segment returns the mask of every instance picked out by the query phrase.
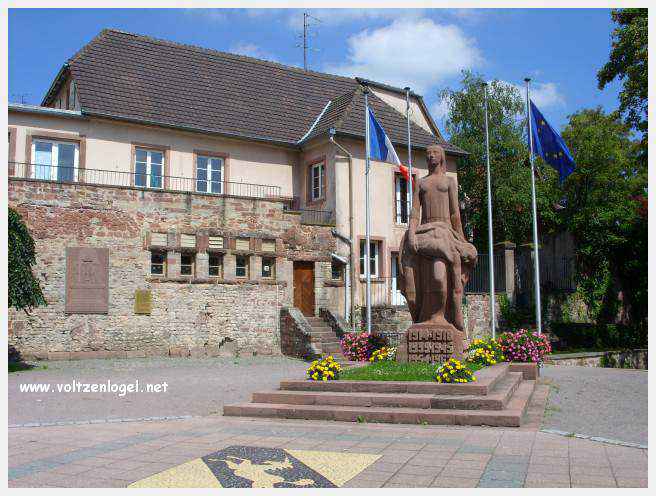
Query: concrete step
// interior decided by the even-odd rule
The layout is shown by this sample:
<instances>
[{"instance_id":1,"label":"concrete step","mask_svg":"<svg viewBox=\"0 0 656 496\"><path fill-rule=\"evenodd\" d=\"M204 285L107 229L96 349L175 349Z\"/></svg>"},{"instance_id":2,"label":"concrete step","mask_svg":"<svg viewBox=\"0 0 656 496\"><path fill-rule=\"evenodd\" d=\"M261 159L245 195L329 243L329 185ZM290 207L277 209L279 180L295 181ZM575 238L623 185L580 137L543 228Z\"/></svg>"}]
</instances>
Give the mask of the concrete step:
<instances>
[{"instance_id":1,"label":"concrete step","mask_svg":"<svg viewBox=\"0 0 656 496\"><path fill-rule=\"evenodd\" d=\"M341 353L341 348L339 342L331 341L326 341L322 340L321 343L322 350L326 353Z\"/></svg>"},{"instance_id":2,"label":"concrete step","mask_svg":"<svg viewBox=\"0 0 656 496\"><path fill-rule=\"evenodd\" d=\"M516 390L522 382L522 373L516 372L512 372L508 374L497 383L489 394L485 395L435 395L431 403L431 408L438 409L494 410L503 410L510 400Z\"/></svg>"},{"instance_id":3,"label":"concrete step","mask_svg":"<svg viewBox=\"0 0 656 496\"><path fill-rule=\"evenodd\" d=\"M252 399L253 403L263 403L298 405L326 405L372 407L380 406L387 407L430 408L433 395L425 394L358 393L321 392L307 391L292 391L279 390L253 393Z\"/></svg>"},{"instance_id":4,"label":"concrete step","mask_svg":"<svg viewBox=\"0 0 656 496\"><path fill-rule=\"evenodd\" d=\"M360 406L320 405L313 404L305 405L281 403L246 403L224 406L223 413L227 416L240 416L297 419L347 421L354 422L358 421L409 424L464 425L510 427L519 427L527 407L535 385L535 381L522 381L505 410L465 410L372 406Z\"/></svg>"},{"instance_id":5,"label":"concrete step","mask_svg":"<svg viewBox=\"0 0 656 496\"><path fill-rule=\"evenodd\" d=\"M284 380L280 382L280 390L305 391L341 392L399 393L446 395L474 395L479 396L491 393L495 385L509 374L509 368L507 362L484 368L476 372L477 381L463 384L442 384L431 381L348 381L342 380L322 382L302 380ZM360 362L351 362L356 365Z\"/></svg>"},{"instance_id":6,"label":"concrete step","mask_svg":"<svg viewBox=\"0 0 656 496\"><path fill-rule=\"evenodd\" d=\"M330 341L334 341L335 337L335 335L331 332L320 332L314 333L314 332L310 334L311 340L312 342L317 341L324 340L330 342Z\"/></svg>"}]
</instances>

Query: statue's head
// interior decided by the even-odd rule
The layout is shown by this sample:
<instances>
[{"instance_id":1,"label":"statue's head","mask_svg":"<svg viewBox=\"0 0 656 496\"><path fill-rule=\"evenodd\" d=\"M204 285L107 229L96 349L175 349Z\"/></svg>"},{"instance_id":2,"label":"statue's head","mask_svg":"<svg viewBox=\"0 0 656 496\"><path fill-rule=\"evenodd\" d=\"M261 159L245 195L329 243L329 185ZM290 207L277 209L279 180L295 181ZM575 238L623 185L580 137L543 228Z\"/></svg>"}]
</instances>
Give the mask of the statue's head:
<instances>
[{"instance_id":1,"label":"statue's head","mask_svg":"<svg viewBox=\"0 0 656 496\"><path fill-rule=\"evenodd\" d=\"M429 145L426 152L427 156L427 162L429 173L431 174L435 171L441 174L446 172L446 159L444 150L442 146L435 144L433 145Z\"/></svg>"}]
</instances>

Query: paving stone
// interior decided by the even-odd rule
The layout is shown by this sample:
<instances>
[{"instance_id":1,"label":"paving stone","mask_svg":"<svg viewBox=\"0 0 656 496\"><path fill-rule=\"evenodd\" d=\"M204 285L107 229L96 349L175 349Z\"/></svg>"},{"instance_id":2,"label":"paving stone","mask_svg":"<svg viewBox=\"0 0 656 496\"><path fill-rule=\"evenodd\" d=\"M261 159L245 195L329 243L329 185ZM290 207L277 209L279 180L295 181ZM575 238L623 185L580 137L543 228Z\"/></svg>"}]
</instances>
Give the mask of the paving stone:
<instances>
[{"instance_id":1,"label":"paving stone","mask_svg":"<svg viewBox=\"0 0 656 496\"><path fill-rule=\"evenodd\" d=\"M473 488L477 487L479 480L478 478L466 479L468 478L450 477L446 477L440 476L435 479L431 485L431 487L444 488Z\"/></svg>"}]
</instances>

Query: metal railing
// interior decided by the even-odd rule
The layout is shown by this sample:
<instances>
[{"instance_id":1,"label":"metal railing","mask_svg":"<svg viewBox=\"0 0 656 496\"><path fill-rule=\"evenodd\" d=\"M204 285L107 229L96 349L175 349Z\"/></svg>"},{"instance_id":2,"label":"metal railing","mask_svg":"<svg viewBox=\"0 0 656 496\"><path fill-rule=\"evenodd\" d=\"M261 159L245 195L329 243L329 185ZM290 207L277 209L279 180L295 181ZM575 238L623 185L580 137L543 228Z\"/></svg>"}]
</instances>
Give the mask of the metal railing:
<instances>
[{"instance_id":1,"label":"metal railing","mask_svg":"<svg viewBox=\"0 0 656 496\"><path fill-rule=\"evenodd\" d=\"M465 293L488 293L490 289L489 264L489 253L479 253L477 263L470 275L469 280L465 288ZM495 293L500 292L504 292L506 289L505 253L502 251L493 254L494 272L494 285Z\"/></svg>"},{"instance_id":2,"label":"metal railing","mask_svg":"<svg viewBox=\"0 0 656 496\"><path fill-rule=\"evenodd\" d=\"M557 257L543 256L543 250L540 250L540 286L546 290L567 291L573 291L576 289L575 278L575 265L573 257ZM534 289L534 280L533 257L531 251L525 250L516 254L517 274L517 287L518 293L531 293Z\"/></svg>"},{"instance_id":3,"label":"metal railing","mask_svg":"<svg viewBox=\"0 0 656 496\"><path fill-rule=\"evenodd\" d=\"M372 278L371 291L371 300L372 306L406 306L406 300L398 289L395 278L391 277L378 277ZM366 306L366 281L361 276L360 281L360 306Z\"/></svg>"},{"instance_id":4,"label":"metal railing","mask_svg":"<svg viewBox=\"0 0 656 496\"><path fill-rule=\"evenodd\" d=\"M237 182L200 180L196 178L136 173L129 171L118 171L38 164L21 162L9 162L9 177L23 178L62 183L133 187L151 190L158 190L191 192L204 194L234 196L258 198L281 198L281 186Z\"/></svg>"},{"instance_id":5,"label":"metal railing","mask_svg":"<svg viewBox=\"0 0 656 496\"><path fill-rule=\"evenodd\" d=\"M321 210L303 209L299 209L301 216L301 220L300 218L302 224L317 225L334 225L335 221L334 212L329 210Z\"/></svg>"}]
</instances>

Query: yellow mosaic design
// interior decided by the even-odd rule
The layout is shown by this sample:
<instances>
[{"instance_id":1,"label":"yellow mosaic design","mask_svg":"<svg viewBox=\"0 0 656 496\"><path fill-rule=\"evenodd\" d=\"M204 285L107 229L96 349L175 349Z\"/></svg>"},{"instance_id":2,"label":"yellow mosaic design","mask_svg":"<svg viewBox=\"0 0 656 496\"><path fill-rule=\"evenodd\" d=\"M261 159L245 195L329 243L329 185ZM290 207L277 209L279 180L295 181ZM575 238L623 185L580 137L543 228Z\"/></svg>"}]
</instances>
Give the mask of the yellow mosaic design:
<instances>
[{"instance_id":1,"label":"yellow mosaic design","mask_svg":"<svg viewBox=\"0 0 656 496\"><path fill-rule=\"evenodd\" d=\"M342 485L357 475L380 458L380 455L288 449L280 451L288 454L338 487ZM201 458L197 458L131 484L127 487L136 488L218 488L223 487L215 475ZM312 479L286 480L277 473L278 469L290 468L290 463L287 457L282 461L268 460L258 464L246 459L230 456L225 461L230 470L235 476L252 481L252 488L261 488L274 487L275 483L287 482L299 487L312 486Z\"/></svg>"}]
</instances>

